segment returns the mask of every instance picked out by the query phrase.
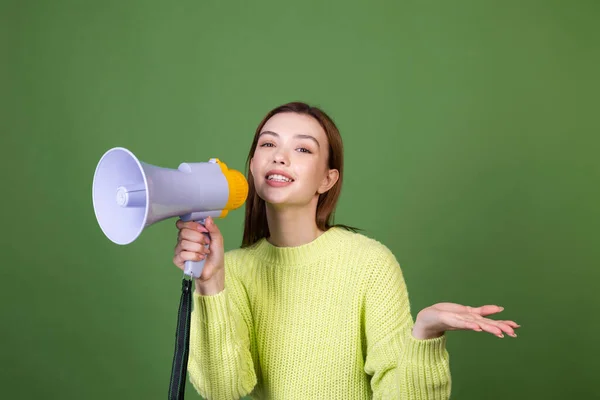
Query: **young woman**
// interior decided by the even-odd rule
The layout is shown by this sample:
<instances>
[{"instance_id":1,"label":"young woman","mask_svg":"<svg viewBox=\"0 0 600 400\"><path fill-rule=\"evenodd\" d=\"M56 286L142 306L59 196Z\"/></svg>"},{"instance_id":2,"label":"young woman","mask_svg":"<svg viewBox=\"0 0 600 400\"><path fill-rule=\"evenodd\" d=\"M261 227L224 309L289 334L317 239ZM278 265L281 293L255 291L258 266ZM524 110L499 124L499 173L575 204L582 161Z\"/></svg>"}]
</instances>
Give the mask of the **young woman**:
<instances>
[{"instance_id":1,"label":"young woman","mask_svg":"<svg viewBox=\"0 0 600 400\"><path fill-rule=\"evenodd\" d=\"M177 221L179 235L173 263L182 270L185 261L206 259L202 275L195 283L188 369L190 380L200 395L207 399L237 399L248 395L253 398L284 399L448 399L451 382L444 332L448 330L468 330L485 331L500 337L505 333L515 337L516 322L489 319L484 317L501 311L501 307L490 305L474 308L451 303L440 303L421 310L413 323L405 281L397 260L387 247L347 226L332 224L333 214L341 189L343 174L343 150L341 137L333 121L321 110L303 103L290 103L270 111L257 128L248 158L249 191L242 248L224 253L223 237L212 219L207 220L206 228L196 223ZM210 232L209 241L202 232Z\"/></svg>"}]
</instances>

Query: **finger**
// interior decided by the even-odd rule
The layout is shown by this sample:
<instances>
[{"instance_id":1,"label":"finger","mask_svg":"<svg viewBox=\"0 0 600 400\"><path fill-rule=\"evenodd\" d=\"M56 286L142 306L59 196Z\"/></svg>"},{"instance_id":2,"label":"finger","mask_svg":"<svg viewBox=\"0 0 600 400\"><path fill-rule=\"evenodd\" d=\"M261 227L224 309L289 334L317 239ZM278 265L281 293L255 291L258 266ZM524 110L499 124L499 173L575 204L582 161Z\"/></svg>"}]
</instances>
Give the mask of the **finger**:
<instances>
[{"instance_id":1,"label":"finger","mask_svg":"<svg viewBox=\"0 0 600 400\"><path fill-rule=\"evenodd\" d=\"M496 320L485 318L475 315L473 320L477 323L483 323L497 327L501 331L500 334L501 336L503 332L513 337L517 336L514 330L521 326L513 321ZM494 331L494 335L498 332Z\"/></svg>"},{"instance_id":2,"label":"finger","mask_svg":"<svg viewBox=\"0 0 600 400\"><path fill-rule=\"evenodd\" d=\"M522 326L513 321L508 320L505 320L501 321L497 321L508 325L515 329L520 327Z\"/></svg>"},{"instance_id":3,"label":"finger","mask_svg":"<svg viewBox=\"0 0 600 400\"><path fill-rule=\"evenodd\" d=\"M492 334L500 338L503 338L504 336L501 329L496 326L493 324L488 323L484 321L478 321L477 323L482 331L484 331Z\"/></svg>"},{"instance_id":4,"label":"finger","mask_svg":"<svg viewBox=\"0 0 600 400\"><path fill-rule=\"evenodd\" d=\"M205 259L205 255L194 252L186 251L182 251L179 253L179 257L184 261L199 261L203 259Z\"/></svg>"},{"instance_id":5,"label":"finger","mask_svg":"<svg viewBox=\"0 0 600 400\"><path fill-rule=\"evenodd\" d=\"M199 255L198 253L188 252L180 252L175 255L173 259L174 264L178 267L178 268L183 269L186 261L197 261L202 260L204 256Z\"/></svg>"},{"instance_id":6,"label":"finger","mask_svg":"<svg viewBox=\"0 0 600 400\"><path fill-rule=\"evenodd\" d=\"M457 317L470 321L471 321L479 325L482 329L499 337L503 337L503 333L507 333L509 335L513 337L517 336L514 330L521 326L513 321L495 320L488 318L484 318L477 314L462 314Z\"/></svg>"},{"instance_id":7,"label":"finger","mask_svg":"<svg viewBox=\"0 0 600 400\"><path fill-rule=\"evenodd\" d=\"M213 218L212 217L208 217L205 222L205 226L208 231L212 235L220 235L220 231Z\"/></svg>"},{"instance_id":8,"label":"finger","mask_svg":"<svg viewBox=\"0 0 600 400\"><path fill-rule=\"evenodd\" d=\"M199 223L196 223L196 225L194 227L196 230L201 232L208 233L209 231L205 226Z\"/></svg>"},{"instance_id":9,"label":"finger","mask_svg":"<svg viewBox=\"0 0 600 400\"><path fill-rule=\"evenodd\" d=\"M196 231L204 232L208 232L208 230L201 224L197 222L193 221L185 221L185 222L180 219L176 221L176 226L179 230L186 229L190 229Z\"/></svg>"},{"instance_id":10,"label":"finger","mask_svg":"<svg viewBox=\"0 0 600 400\"><path fill-rule=\"evenodd\" d=\"M211 239L211 240L218 248L222 248L223 246L223 237L219 229L214 221L212 217L210 217L206 219L206 227L210 233Z\"/></svg>"},{"instance_id":11,"label":"finger","mask_svg":"<svg viewBox=\"0 0 600 400\"><path fill-rule=\"evenodd\" d=\"M440 316L442 321L448 328L448 330L472 330L481 331L479 324L468 314L445 313ZM466 314L466 317L462 316Z\"/></svg>"},{"instance_id":12,"label":"finger","mask_svg":"<svg viewBox=\"0 0 600 400\"><path fill-rule=\"evenodd\" d=\"M202 244L209 244L211 239L204 234L200 232L185 228L180 231L180 236L181 240L186 240Z\"/></svg>"},{"instance_id":13,"label":"finger","mask_svg":"<svg viewBox=\"0 0 600 400\"><path fill-rule=\"evenodd\" d=\"M181 230L182 229L197 229L193 225L197 223L193 221L184 221L180 219L179 218L176 222L176 225L177 229Z\"/></svg>"},{"instance_id":14,"label":"finger","mask_svg":"<svg viewBox=\"0 0 600 400\"><path fill-rule=\"evenodd\" d=\"M483 305L485 306L475 307L468 307L466 308L470 311L469 312L483 316L485 316L498 313L504 310L504 308L500 306L494 305Z\"/></svg>"},{"instance_id":15,"label":"finger","mask_svg":"<svg viewBox=\"0 0 600 400\"><path fill-rule=\"evenodd\" d=\"M178 268L182 269L183 267L184 262L183 261L181 258L179 253L176 253L174 257L173 258L173 262Z\"/></svg>"},{"instance_id":16,"label":"finger","mask_svg":"<svg viewBox=\"0 0 600 400\"><path fill-rule=\"evenodd\" d=\"M183 251L191 251L196 252L196 251L193 247L193 245L189 244L186 245L186 247L188 248L184 249L182 243L185 241L183 240L177 243L174 249L174 254L176 255L182 252ZM196 243L201 249L202 244L201 244ZM190 243L194 243L196 242L187 242Z\"/></svg>"},{"instance_id":17,"label":"finger","mask_svg":"<svg viewBox=\"0 0 600 400\"><path fill-rule=\"evenodd\" d=\"M209 250L207 246L203 244L186 240L182 240L179 246L181 250L194 252L202 254L208 254Z\"/></svg>"},{"instance_id":18,"label":"finger","mask_svg":"<svg viewBox=\"0 0 600 400\"><path fill-rule=\"evenodd\" d=\"M457 330L459 329L466 330L482 331L482 329L478 323L459 319L458 318L454 324L452 329Z\"/></svg>"},{"instance_id":19,"label":"finger","mask_svg":"<svg viewBox=\"0 0 600 400\"><path fill-rule=\"evenodd\" d=\"M517 336L513 328L508 324L503 321L493 321L493 325L494 324L505 333L512 337L516 337Z\"/></svg>"},{"instance_id":20,"label":"finger","mask_svg":"<svg viewBox=\"0 0 600 400\"><path fill-rule=\"evenodd\" d=\"M478 329L476 328L473 330L482 331L486 331L493 334L498 335L502 333L501 330L494 325L489 323L491 320L486 319L476 314L468 313L463 314L456 314L456 319L465 321L466 323L478 325Z\"/></svg>"}]
</instances>

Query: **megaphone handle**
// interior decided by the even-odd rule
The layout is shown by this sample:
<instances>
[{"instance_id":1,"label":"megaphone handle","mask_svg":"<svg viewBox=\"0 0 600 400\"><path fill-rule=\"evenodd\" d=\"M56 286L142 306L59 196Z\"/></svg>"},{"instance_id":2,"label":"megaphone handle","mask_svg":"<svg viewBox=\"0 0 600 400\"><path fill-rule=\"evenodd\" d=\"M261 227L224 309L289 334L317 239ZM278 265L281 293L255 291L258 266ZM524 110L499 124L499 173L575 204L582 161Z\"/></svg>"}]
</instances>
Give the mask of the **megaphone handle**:
<instances>
[{"instance_id":1,"label":"megaphone handle","mask_svg":"<svg viewBox=\"0 0 600 400\"><path fill-rule=\"evenodd\" d=\"M206 259L198 261L185 261L184 266L184 274L192 277L196 279L200 277L203 270ZM204 218L197 221L195 221L199 223L205 227L205 220ZM210 239L210 234L207 232L202 232L204 235ZM208 250L209 246L207 243L206 247Z\"/></svg>"}]
</instances>

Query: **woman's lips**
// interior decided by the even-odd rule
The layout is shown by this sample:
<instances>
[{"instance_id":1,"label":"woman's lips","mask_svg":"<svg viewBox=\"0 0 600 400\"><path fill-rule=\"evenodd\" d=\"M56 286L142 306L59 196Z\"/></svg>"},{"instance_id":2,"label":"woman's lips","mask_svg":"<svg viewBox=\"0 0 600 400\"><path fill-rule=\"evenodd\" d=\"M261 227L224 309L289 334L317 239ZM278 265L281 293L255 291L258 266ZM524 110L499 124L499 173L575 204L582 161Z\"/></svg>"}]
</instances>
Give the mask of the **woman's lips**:
<instances>
[{"instance_id":1,"label":"woman's lips","mask_svg":"<svg viewBox=\"0 0 600 400\"><path fill-rule=\"evenodd\" d=\"M282 187L290 185L294 182L292 181L279 181L266 179L268 185L274 187Z\"/></svg>"}]
</instances>

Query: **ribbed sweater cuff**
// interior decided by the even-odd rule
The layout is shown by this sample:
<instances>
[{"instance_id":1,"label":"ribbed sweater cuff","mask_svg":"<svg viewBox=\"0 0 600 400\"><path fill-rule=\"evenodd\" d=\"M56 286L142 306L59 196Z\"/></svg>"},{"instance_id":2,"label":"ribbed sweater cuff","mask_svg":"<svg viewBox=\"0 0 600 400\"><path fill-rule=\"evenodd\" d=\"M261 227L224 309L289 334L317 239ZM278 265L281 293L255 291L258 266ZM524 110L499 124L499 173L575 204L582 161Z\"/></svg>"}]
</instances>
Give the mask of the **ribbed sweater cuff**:
<instances>
[{"instance_id":1,"label":"ribbed sweater cuff","mask_svg":"<svg viewBox=\"0 0 600 400\"><path fill-rule=\"evenodd\" d=\"M198 318L203 322L207 324L220 324L228 321L229 311L227 297L227 289L224 290L214 295L202 295L194 291L193 299L194 307L194 311L198 313Z\"/></svg>"},{"instance_id":2,"label":"ribbed sweater cuff","mask_svg":"<svg viewBox=\"0 0 600 400\"><path fill-rule=\"evenodd\" d=\"M411 363L427 365L436 364L442 362L447 358L446 345L446 336L445 334L440 337L431 339L417 339L409 333L408 345L406 355L406 360Z\"/></svg>"}]
</instances>

